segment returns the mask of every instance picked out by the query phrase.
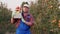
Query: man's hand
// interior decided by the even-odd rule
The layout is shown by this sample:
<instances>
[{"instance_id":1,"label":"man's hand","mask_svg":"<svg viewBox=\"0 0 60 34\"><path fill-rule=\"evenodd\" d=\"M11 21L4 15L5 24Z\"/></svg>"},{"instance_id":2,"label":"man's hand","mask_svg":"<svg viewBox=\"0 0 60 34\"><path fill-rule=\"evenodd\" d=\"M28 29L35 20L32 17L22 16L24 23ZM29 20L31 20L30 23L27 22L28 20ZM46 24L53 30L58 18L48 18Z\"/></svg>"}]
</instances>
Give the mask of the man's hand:
<instances>
[{"instance_id":1,"label":"man's hand","mask_svg":"<svg viewBox=\"0 0 60 34\"><path fill-rule=\"evenodd\" d=\"M13 18L11 18L11 22L13 25Z\"/></svg>"}]
</instances>

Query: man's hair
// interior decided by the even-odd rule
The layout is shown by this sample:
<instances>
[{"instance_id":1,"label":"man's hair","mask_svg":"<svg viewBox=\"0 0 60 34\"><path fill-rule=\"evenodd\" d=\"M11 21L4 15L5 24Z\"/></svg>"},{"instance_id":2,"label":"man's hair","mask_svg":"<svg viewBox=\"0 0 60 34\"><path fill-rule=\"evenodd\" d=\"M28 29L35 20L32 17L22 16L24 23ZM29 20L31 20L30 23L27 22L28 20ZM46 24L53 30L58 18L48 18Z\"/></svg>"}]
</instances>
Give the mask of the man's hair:
<instances>
[{"instance_id":1,"label":"man's hair","mask_svg":"<svg viewBox=\"0 0 60 34\"><path fill-rule=\"evenodd\" d=\"M29 3L27 2L22 2L22 3L21 7L25 6L23 5L25 4L29 5Z\"/></svg>"}]
</instances>

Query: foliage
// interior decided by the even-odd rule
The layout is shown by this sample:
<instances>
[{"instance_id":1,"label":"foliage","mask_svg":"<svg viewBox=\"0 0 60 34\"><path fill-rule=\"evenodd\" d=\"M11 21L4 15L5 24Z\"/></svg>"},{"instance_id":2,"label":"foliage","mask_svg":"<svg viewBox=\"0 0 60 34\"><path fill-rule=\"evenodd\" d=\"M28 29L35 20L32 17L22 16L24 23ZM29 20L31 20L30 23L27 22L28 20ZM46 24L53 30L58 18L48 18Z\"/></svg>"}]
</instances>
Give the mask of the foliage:
<instances>
[{"instance_id":1,"label":"foliage","mask_svg":"<svg viewBox=\"0 0 60 34\"><path fill-rule=\"evenodd\" d=\"M56 33L60 34L59 31L60 33L60 9L57 7L59 7L58 2L58 0L38 0L38 2L34 4L33 2L30 7L30 11L33 16L35 21L35 25L34 26L33 25L31 29L32 33L33 34L58 34ZM14 25L10 23L11 14L11 10L9 10L5 7L4 6L1 2L0 11L0 34L4 34L8 31L9 32L15 32L15 28ZM22 5L23 6L25 4L29 4L27 2L23 2Z\"/></svg>"},{"instance_id":2,"label":"foliage","mask_svg":"<svg viewBox=\"0 0 60 34\"><path fill-rule=\"evenodd\" d=\"M59 14L60 16L59 12L60 13L59 7L58 9L59 5L58 7L58 0L38 0L38 3L34 4L32 4L30 8L32 8L30 10L32 14L34 17L35 21L35 25L33 29L31 29L35 31L35 33L33 34L49 34L52 29L52 33L53 32L55 33L60 30L58 30L59 28L58 24L59 22L58 21L60 20L59 16L60 18ZM59 33L60 32L58 32L58 33Z\"/></svg>"},{"instance_id":3,"label":"foliage","mask_svg":"<svg viewBox=\"0 0 60 34\"><path fill-rule=\"evenodd\" d=\"M7 7L3 7L6 6L2 3L1 2L0 11L0 34L4 34L8 31L11 32L9 31L14 31L14 26L12 26L11 22L10 24L11 13L11 9L10 11Z\"/></svg>"}]
</instances>

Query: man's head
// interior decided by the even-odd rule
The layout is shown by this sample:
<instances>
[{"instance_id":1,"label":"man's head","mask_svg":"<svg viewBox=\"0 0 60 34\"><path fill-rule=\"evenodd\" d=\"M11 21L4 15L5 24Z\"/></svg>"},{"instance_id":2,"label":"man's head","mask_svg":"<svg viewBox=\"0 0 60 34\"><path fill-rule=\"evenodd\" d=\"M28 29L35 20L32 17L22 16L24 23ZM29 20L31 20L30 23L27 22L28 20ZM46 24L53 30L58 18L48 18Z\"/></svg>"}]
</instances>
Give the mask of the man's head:
<instances>
[{"instance_id":1,"label":"man's head","mask_svg":"<svg viewBox=\"0 0 60 34\"><path fill-rule=\"evenodd\" d=\"M29 10L29 5L28 4L24 4L23 6L23 10L24 12L28 12Z\"/></svg>"}]
</instances>

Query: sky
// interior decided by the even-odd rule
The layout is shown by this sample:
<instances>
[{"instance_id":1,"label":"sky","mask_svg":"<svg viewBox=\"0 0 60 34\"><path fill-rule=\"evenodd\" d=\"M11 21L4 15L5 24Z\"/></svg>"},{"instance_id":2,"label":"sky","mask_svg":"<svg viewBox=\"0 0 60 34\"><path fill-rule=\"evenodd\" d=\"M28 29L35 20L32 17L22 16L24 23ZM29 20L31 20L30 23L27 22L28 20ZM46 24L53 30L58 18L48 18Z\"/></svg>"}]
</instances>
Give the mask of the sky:
<instances>
[{"instance_id":1,"label":"sky","mask_svg":"<svg viewBox=\"0 0 60 34\"><path fill-rule=\"evenodd\" d=\"M35 2L35 0L0 0L0 2L6 3L7 4L7 8L10 9L10 7L13 12L17 6L21 6L21 5L23 1L26 2L30 3L31 1Z\"/></svg>"},{"instance_id":2,"label":"sky","mask_svg":"<svg viewBox=\"0 0 60 34\"><path fill-rule=\"evenodd\" d=\"M60 0L58 0L59 2L60 4Z\"/></svg>"}]
</instances>

